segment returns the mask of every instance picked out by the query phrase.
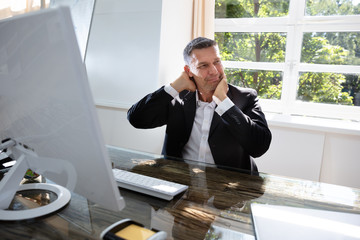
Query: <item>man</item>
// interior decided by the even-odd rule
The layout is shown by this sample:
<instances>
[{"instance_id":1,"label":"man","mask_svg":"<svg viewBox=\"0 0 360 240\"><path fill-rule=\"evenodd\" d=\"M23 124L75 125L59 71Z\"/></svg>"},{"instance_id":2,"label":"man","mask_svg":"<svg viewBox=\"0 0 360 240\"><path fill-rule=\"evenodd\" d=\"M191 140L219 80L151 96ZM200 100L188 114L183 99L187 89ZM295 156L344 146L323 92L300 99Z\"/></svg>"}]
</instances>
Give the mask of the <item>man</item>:
<instances>
[{"instance_id":1,"label":"man","mask_svg":"<svg viewBox=\"0 0 360 240\"><path fill-rule=\"evenodd\" d=\"M185 63L184 72L173 82L146 96L128 110L128 119L135 128L152 128L167 125L162 154L177 157L221 165L257 171L256 165L252 158L261 156L268 150L271 140L271 134L264 115L259 105L256 90L233 86L227 83L220 57L219 49L216 42L210 39L200 37L191 41L184 50L184 57Z\"/></svg>"}]
</instances>

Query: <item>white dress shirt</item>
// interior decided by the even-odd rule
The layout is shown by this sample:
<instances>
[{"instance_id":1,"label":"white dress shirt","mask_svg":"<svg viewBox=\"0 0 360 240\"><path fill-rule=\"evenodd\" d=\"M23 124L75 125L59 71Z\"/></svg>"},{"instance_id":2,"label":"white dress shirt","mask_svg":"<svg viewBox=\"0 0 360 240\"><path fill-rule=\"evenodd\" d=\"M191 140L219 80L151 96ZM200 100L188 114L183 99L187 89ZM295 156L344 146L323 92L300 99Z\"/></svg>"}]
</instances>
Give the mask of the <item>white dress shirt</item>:
<instances>
[{"instance_id":1,"label":"white dress shirt","mask_svg":"<svg viewBox=\"0 0 360 240\"><path fill-rule=\"evenodd\" d=\"M208 140L211 123L213 117L214 111L221 116L225 112L235 104L228 98L228 97L221 102L220 100L216 98L210 103L199 100L198 96L198 92L196 92L196 111L193 125L189 140L184 147L182 154L184 159L194 160L207 163L213 164L215 163L208 143ZM164 89L165 91L173 97L172 104L174 105L176 100L183 105L182 101L179 97L179 93L169 84L167 84Z\"/></svg>"}]
</instances>

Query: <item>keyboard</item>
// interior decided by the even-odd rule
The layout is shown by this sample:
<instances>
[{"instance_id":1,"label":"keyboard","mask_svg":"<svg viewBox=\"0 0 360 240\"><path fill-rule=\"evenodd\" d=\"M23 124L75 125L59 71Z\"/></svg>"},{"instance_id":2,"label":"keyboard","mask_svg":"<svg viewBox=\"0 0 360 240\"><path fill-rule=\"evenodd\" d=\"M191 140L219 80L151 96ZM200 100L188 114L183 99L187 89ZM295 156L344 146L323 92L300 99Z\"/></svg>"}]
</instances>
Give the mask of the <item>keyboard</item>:
<instances>
[{"instance_id":1,"label":"keyboard","mask_svg":"<svg viewBox=\"0 0 360 240\"><path fill-rule=\"evenodd\" d=\"M188 189L188 186L164 180L135 173L123 170L117 169L112 169L116 181L118 186L123 188L142 193L148 195L166 200L172 200L174 196Z\"/></svg>"}]
</instances>

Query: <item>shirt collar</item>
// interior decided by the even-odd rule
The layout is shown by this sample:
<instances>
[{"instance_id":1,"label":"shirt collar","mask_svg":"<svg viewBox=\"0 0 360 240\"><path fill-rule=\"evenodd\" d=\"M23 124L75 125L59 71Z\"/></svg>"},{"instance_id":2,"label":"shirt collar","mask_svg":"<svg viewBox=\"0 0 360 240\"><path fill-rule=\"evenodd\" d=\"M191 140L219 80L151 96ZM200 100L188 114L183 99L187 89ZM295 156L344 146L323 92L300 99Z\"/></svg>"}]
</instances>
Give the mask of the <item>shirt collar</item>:
<instances>
[{"instance_id":1,"label":"shirt collar","mask_svg":"<svg viewBox=\"0 0 360 240\"><path fill-rule=\"evenodd\" d=\"M196 95L195 93L196 97L196 106L199 107L200 106L200 102L204 102L200 100L198 94L198 90L196 90ZM216 106L216 104L214 100L211 100L213 101L208 104L213 108L217 107Z\"/></svg>"}]
</instances>

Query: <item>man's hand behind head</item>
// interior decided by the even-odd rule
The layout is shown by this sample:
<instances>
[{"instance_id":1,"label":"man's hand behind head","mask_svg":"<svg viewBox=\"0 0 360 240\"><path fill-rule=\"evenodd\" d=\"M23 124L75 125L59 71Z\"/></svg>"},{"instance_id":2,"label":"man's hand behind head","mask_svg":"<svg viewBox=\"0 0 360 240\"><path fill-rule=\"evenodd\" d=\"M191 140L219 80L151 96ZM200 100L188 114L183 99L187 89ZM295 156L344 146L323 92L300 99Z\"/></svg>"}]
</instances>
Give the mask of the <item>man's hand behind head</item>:
<instances>
[{"instance_id":1,"label":"man's hand behind head","mask_svg":"<svg viewBox=\"0 0 360 240\"><path fill-rule=\"evenodd\" d=\"M188 90L193 92L196 91L196 85L194 81L189 77L188 73L187 73L184 71L175 81L171 83L171 85L176 91L180 93L181 92L184 90Z\"/></svg>"}]
</instances>

